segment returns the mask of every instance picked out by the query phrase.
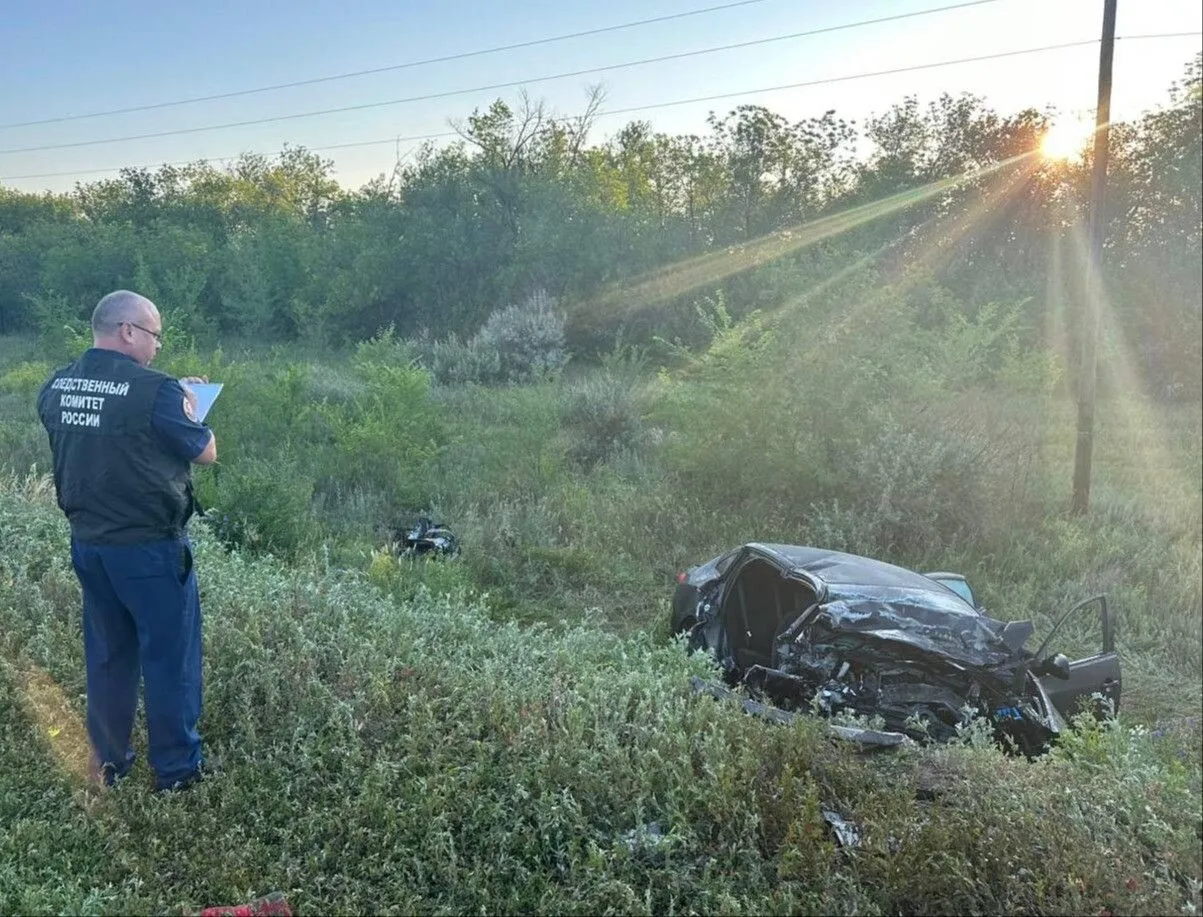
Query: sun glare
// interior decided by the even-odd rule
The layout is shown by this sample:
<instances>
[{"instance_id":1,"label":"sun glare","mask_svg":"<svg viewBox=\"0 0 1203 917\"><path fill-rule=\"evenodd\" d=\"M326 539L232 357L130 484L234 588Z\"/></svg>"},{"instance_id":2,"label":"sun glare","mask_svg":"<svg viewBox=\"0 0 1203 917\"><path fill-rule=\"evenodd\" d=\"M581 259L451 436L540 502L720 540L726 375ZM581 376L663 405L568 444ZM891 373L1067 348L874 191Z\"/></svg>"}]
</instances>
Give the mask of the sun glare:
<instances>
[{"instance_id":1,"label":"sun glare","mask_svg":"<svg viewBox=\"0 0 1203 917\"><path fill-rule=\"evenodd\" d=\"M1093 134L1093 123L1080 119L1059 121L1053 124L1043 136L1040 147L1041 153L1045 158L1064 160L1081 158L1090 142Z\"/></svg>"}]
</instances>

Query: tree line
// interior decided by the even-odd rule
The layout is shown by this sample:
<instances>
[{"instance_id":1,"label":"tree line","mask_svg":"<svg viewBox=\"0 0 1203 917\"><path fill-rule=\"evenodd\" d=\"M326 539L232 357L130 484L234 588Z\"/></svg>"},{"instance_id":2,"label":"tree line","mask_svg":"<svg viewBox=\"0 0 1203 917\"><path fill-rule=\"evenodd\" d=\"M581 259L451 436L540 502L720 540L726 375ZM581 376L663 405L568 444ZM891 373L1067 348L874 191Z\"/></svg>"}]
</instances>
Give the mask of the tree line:
<instances>
[{"instance_id":1,"label":"tree line","mask_svg":"<svg viewBox=\"0 0 1203 917\"><path fill-rule=\"evenodd\" d=\"M794 122L758 104L710 115L704 135L669 135L635 120L601 143L589 139L602 96L594 90L580 116L560 117L530 98L496 102L459 123L456 143L422 147L413 159L355 191L337 184L332 162L305 148L286 148L278 155L245 154L224 168L207 163L122 170L117 178L77 184L69 194L30 194L0 187L0 334L29 332L83 320L101 295L117 287L135 288L161 303L172 327L206 343L241 334L270 342L352 343L391 325L401 334L469 335L498 309L544 290L570 311L579 352L628 327L638 334L672 332L701 297L718 295L736 317L792 292L786 282L818 284L842 265L863 263L887 280L920 266L938 281L929 320L943 323L1002 302L1016 307L1034 342L1049 343L1051 318L1062 315L1062 348L1072 353L1084 263L1089 161L1052 161L1036 153L1051 117L1035 108L1002 115L973 95L944 96L926 106L908 97L858 126L832 112ZM1200 58L1193 60L1158 110L1112 127L1105 258L1109 322L1153 392L1197 395L1200 359L1201 135ZM731 269L684 281L654 302L639 302L640 279L705 255L729 260ZM830 225L812 244L787 244L793 233ZM753 255L765 238L781 242L770 258ZM627 289L634 301L605 311Z\"/></svg>"}]
</instances>

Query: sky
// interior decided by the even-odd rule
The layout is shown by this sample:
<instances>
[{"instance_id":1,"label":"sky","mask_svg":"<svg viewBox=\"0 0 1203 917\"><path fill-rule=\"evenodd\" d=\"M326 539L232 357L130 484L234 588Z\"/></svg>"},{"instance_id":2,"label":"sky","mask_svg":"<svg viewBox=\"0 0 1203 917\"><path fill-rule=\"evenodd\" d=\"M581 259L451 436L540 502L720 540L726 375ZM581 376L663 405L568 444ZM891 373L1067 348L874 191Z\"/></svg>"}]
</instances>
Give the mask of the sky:
<instances>
[{"instance_id":1,"label":"sky","mask_svg":"<svg viewBox=\"0 0 1203 917\"><path fill-rule=\"evenodd\" d=\"M118 169L205 160L219 164L246 151L275 156L286 144L315 150L334 162L334 178L351 190L413 158L425 135L443 134L499 97L514 106L522 89L559 115L582 113L590 86L601 84L606 98L589 140L602 143L633 119L648 120L657 132L705 134L707 113L725 114L739 104L761 104L793 121L829 111L860 123L912 94L925 104L942 94L974 93L1002 114L1032 107L1093 121L1104 0L988 0L941 12L835 30L837 26L951 6L958 0L748 0L729 8L518 49L398 68L407 64L722 6L734 0L506 0L239 0L181 3L141 0L35 2L0 0L0 186L31 192L68 192L78 183L115 177ZM1203 45L1200 35L1142 40L1128 36L1203 31L1203 13L1197 0L1119 0L1112 97L1112 120L1129 120L1168 102L1168 89ZM758 90L1079 41L1079 47L768 91ZM383 68L381 72L219 99L88 118L74 117ZM578 72L746 42L758 44L590 73ZM208 130L204 127L365 105L356 110ZM666 105L721 94L729 98ZM188 133L133 139L176 130Z\"/></svg>"}]
</instances>

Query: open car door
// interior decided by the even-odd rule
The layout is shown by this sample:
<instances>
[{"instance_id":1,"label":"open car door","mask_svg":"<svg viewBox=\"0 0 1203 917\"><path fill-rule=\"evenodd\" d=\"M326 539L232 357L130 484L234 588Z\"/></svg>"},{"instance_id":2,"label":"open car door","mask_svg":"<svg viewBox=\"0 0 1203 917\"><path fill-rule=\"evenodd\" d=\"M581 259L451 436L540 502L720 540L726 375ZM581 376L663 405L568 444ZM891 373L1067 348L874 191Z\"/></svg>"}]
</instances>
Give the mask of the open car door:
<instances>
[{"instance_id":1,"label":"open car door","mask_svg":"<svg viewBox=\"0 0 1203 917\"><path fill-rule=\"evenodd\" d=\"M1105 596L1098 595L1084 601L1070 609L1057 623L1037 654L1037 659L1042 659L1046 648L1065 621L1097 604L1101 634L1101 648L1097 654L1069 662L1069 677L1065 680L1052 675L1041 676L1040 682L1060 714L1068 719L1085 709L1097 713L1107 712L1091 696L1097 693L1110 702L1111 712L1118 712L1121 692L1121 674L1119 658L1115 650L1115 624Z\"/></svg>"}]
</instances>

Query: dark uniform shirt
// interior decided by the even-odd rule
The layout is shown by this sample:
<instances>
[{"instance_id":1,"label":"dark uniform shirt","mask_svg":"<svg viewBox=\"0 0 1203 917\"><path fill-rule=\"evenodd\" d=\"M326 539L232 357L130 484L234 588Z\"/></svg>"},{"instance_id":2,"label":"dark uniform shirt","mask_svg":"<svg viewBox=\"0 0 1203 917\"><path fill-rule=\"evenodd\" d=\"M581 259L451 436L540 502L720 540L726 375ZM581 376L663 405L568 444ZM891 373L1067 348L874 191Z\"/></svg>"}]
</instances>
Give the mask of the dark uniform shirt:
<instances>
[{"instance_id":1,"label":"dark uniform shirt","mask_svg":"<svg viewBox=\"0 0 1203 917\"><path fill-rule=\"evenodd\" d=\"M136 360L115 351L93 348L53 376L39 394L39 413L51 439L58 501L71 523L73 538L95 544L132 544L182 536L195 507L190 464L207 448L211 435L207 427L193 419L180 382L165 374L139 365Z\"/></svg>"},{"instance_id":2,"label":"dark uniform shirt","mask_svg":"<svg viewBox=\"0 0 1203 917\"><path fill-rule=\"evenodd\" d=\"M207 446L210 438L210 428L189 418L184 410L184 393L181 384L174 379L164 382L156 398L152 413L152 426L162 439L165 447L183 459L191 462L202 453Z\"/></svg>"}]
</instances>

